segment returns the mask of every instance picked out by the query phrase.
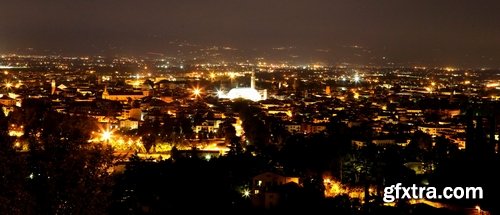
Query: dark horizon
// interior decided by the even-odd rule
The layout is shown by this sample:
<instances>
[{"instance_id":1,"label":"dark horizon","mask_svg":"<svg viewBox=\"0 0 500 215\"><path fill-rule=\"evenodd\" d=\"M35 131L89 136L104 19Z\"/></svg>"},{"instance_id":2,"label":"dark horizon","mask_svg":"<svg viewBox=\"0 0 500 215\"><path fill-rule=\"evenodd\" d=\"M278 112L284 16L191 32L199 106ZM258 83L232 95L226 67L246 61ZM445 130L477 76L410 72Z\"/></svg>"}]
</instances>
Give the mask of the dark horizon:
<instances>
[{"instance_id":1,"label":"dark horizon","mask_svg":"<svg viewBox=\"0 0 500 215\"><path fill-rule=\"evenodd\" d=\"M76 1L56 0L51 2L28 0L23 2L3 1L0 16L0 53L23 52L31 47L37 53L109 55L117 54L144 55L151 52L174 56L182 55L187 58L203 54L199 51L213 46L230 47L230 50L208 51L222 53L221 58L230 57L250 58L261 57L271 60L304 63L320 62L330 64L346 62L360 64L387 65L391 63L398 65L477 67L500 67L500 13L500 2L492 0L473 1L459 0L444 0L439 2L428 0L415 2L386 0L369 2L351 1L264 1L228 1L220 0L208 1L194 0L170 2L155 0L144 2L130 0L114 1Z\"/></svg>"}]
</instances>

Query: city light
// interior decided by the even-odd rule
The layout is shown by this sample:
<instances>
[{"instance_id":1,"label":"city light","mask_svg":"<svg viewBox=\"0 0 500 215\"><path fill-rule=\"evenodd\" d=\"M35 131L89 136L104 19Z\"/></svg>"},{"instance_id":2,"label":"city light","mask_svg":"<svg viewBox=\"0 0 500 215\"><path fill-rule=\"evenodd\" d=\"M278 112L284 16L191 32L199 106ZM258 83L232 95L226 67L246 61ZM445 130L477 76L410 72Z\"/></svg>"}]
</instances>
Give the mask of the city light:
<instances>
[{"instance_id":1,"label":"city light","mask_svg":"<svg viewBox=\"0 0 500 215\"><path fill-rule=\"evenodd\" d=\"M194 88L193 87L192 94L196 97L200 97L202 92L202 89L198 87Z\"/></svg>"},{"instance_id":2,"label":"city light","mask_svg":"<svg viewBox=\"0 0 500 215\"><path fill-rule=\"evenodd\" d=\"M241 117L226 109L234 102L256 110L251 116L258 118L255 122L273 126L264 115L271 116L284 125L283 130L269 132L269 141L280 141L280 132L291 133L295 135L325 135L331 115L355 126L360 116L371 118L374 122L365 122L373 128L373 134L379 136L392 133L391 125L397 125L399 120L412 126L405 130L409 135L401 135L401 139L375 139L372 144L398 144L400 148L407 146L413 133L420 131L433 137L442 134L461 150L466 149L462 133L467 132L465 120L448 120L461 114L461 110L452 109L443 114L443 124L423 123L413 126L420 122L427 122L426 109L412 106L422 97L445 96L461 93L466 97L468 92L488 90L479 100L500 100L498 95L499 83L496 77L483 80L475 76L456 78L458 74L441 71L436 75L421 75L420 71L396 72L387 78L380 72L368 68L348 74L348 71L329 71L324 67L306 75L283 70L283 77L277 76L274 71L266 70L264 64L258 69L249 67L231 72L233 68L198 70L189 71L179 74L138 74L134 72L123 75L124 86L113 84L115 77L103 78L94 83L73 81L77 76L61 78L59 95L50 97L46 88L39 87L21 73L11 74L11 82L6 81L2 83L5 92L1 95L5 114L16 110L15 105L23 97L49 97L55 108L62 113L85 115L96 120L101 129L95 129L87 142L100 146L104 145L125 161L134 153L152 163L171 158L173 149L181 151L177 156L196 157L212 164L225 156L233 156L229 142L221 132L231 127L231 135L243 143L241 149L244 153L255 140L251 140L251 132ZM323 178L324 194L327 199L342 195L364 202L365 188L346 179L342 180L329 176ZM33 133L24 134L23 125L9 124L9 136L13 139L12 148L19 152L29 151L29 146L23 138ZM265 192L268 182L258 177L254 184L237 189L239 199L250 199ZM107 107L98 99L101 92L103 100L110 100L123 105L112 113L103 113L102 109ZM249 71L258 71L261 76L257 87L254 74L247 83L243 83L244 75L248 77ZM30 88L36 86L34 93L22 90L16 91L19 95L5 89L18 88L18 83ZM351 139L352 144L363 148L367 143L363 140ZM153 88L140 87L147 79L155 84ZM69 94L68 87L82 85L74 94ZM368 191L372 197L378 191L371 184ZM217 83L212 80L224 74L226 78ZM322 114L317 114L322 105L335 107L322 110ZM48 75L40 77L41 81L55 79ZM186 121L171 120L185 116ZM251 152L251 156L259 156L259 152ZM352 112L348 118L341 113ZM258 186L258 190L250 189L251 185ZM92 103L81 110L79 105L84 105ZM236 86L235 78L242 78ZM369 102L370 108L361 108ZM486 213L477 206L477 212ZM153 90L165 89L164 93ZM158 120L158 124L153 124L149 122ZM64 99L68 94L72 99ZM188 135L185 128L192 131ZM162 111L154 112L155 107ZM198 151L192 155L193 148ZM199 98L206 95L202 102ZM347 169L356 167L342 166ZM455 86L451 92L449 86ZM217 102L214 97L222 99ZM419 200L410 203L415 205Z\"/></svg>"},{"instance_id":3,"label":"city light","mask_svg":"<svg viewBox=\"0 0 500 215\"><path fill-rule=\"evenodd\" d=\"M5 84L4 85L6 89L10 90L13 86L14 85L10 82L5 82Z\"/></svg>"},{"instance_id":4,"label":"city light","mask_svg":"<svg viewBox=\"0 0 500 215\"><path fill-rule=\"evenodd\" d=\"M355 92L353 96L354 99L359 99L359 95L360 97L359 93Z\"/></svg>"},{"instance_id":5,"label":"city light","mask_svg":"<svg viewBox=\"0 0 500 215\"><path fill-rule=\"evenodd\" d=\"M498 27L500 1L478 2L402 1L380 7L380 1L366 1L360 4L343 1L323 1L311 2L292 0L276 4L250 3L243 1L200 1L190 4L144 1L131 4L117 4L111 1L53 1L49 4L43 1L4 1L1 6L8 16L0 17L0 161L1 198L0 215L35 211L39 214L95 214L205 212L241 214L251 212L273 213L318 212L349 214L498 214L500 210L497 171L500 167L500 35ZM89 13L89 9L98 9L97 13Z\"/></svg>"},{"instance_id":6,"label":"city light","mask_svg":"<svg viewBox=\"0 0 500 215\"><path fill-rule=\"evenodd\" d=\"M325 188L324 192L325 196L329 197L333 197L341 195L347 195L352 198L356 198L363 199L364 197L364 189L359 187L351 187L347 185L343 184L339 181L329 177L330 176L324 176L323 179L323 184Z\"/></svg>"},{"instance_id":7,"label":"city light","mask_svg":"<svg viewBox=\"0 0 500 215\"><path fill-rule=\"evenodd\" d=\"M111 140L113 132L109 130L104 130L106 131L102 131L101 138L104 141L109 142Z\"/></svg>"},{"instance_id":8,"label":"city light","mask_svg":"<svg viewBox=\"0 0 500 215\"><path fill-rule=\"evenodd\" d=\"M361 79L359 75L357 74L356 73L353 79L355 83L359 83Z\"/></svg>"},{"instance_id":9,"label":"city light","mask_svg":"<svg viewBox=\"0 0 500 215\"><path fill-rule=\"evenodd\" d=\"M224 96L224 91L223 91L219 89L217 89L216 93L217 97L221 98L222 97Z\"/></svg>"},{"instance_id":10,"label":"city light","mask_svg":"<svg viewBox=\"0 0 500 215\"><path fill-rule=\"evenodd\" d=\"M448 72L452 72L457 70L457 68L451 67L447 67L443 69Z\"/></svg>"},{"instance_id":11,"label":"city light","mask_svg":"<svg viewBox=\"0 0 500 215\"><path fill-rule=\"evenodd\" d=\"M244 189L242 192L242 197L247 198L251 197L250 196L250 190L248 189Z\"/></svg>"},{"instance_id":12,"label":"city light","mask_svg":"<svg viewBox=\"0 0 500 215\"><path fill-rule=\"evenodd\" d=\"M231 79L235 79L236 75L234 72L233 72L229 73L230 80Z\"/></svg>"}]
</instances>

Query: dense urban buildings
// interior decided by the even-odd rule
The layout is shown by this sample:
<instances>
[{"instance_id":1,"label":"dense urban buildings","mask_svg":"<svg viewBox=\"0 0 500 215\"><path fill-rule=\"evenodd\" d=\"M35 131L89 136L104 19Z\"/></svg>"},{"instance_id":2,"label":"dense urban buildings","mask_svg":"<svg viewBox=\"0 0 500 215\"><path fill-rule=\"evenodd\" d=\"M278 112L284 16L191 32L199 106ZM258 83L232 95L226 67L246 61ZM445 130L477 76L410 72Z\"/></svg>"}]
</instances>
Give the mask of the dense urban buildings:
<instances>
[{"instance_id":1,"label":"dense urban buildings","mask_svg":"<svg viewBox=\"0 0 500 215\"><path fill-rule=\"evenodd\" d=\"M500 214L500 83L500 1L421 0L417 1L263 0L241 1L216 0L148 1L127 0L113 1L8 1L0 1L0 214L13 215L120 214L337 214L341 215L442 214L485 215Z\"/></svg>"},{"instance_id":2,"label":"dense urban buildings","mask_svg":"<svg viewBox=\"0 0 500 215\"><path fill-rule=\"evenodd\" d=\"M390 208L411 207L418 211L476 211L476 204L490 211L495 208L491 191L499 187L484 180L467 179L463 174L489 175L481 169L498 164L500 101L500 71L451 68L339 66L305 65L274 65L266 62L202 63L192 64L168 62L163 58L83 57L3 55L0 62L3 66L1 105L5 136L17 156L31 156L38 151L49 150L51 144L77 144L69 147L92 147L86 150L109 150L105 172L117 180L106 210L117 213L123 210L138 213L155 213L188 205L192 201L205 207L221 207L228 210L289 210L302 207L331 210L347 213L392 213ZM464 178L463 183L491 187L484 200L431 202L423 200L402 201L396 204L385 204L380 200L384 186L397 182L442 186L459 183L450 179L451 175ZM24 171L29 180L52 176L38 168L31 169L29 164ZM62 166L44 166L52 171L64 171ZM69 210L74 207L68 203L53 203ZM207 196L195 194L196 190L207 192ZM60 118L52 123L51 117ZM213 195L213 201L205 199Z\"/></svg>"}]
</instances>

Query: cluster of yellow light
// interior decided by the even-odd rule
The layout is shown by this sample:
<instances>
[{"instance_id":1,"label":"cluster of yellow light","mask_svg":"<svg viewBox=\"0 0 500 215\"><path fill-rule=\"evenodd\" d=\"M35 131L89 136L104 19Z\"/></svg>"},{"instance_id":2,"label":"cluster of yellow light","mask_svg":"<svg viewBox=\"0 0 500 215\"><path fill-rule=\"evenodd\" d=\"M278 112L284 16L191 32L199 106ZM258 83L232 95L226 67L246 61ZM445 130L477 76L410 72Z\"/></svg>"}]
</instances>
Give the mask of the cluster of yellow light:
<instances>
[{"instance_id":1,"label":"cluster of yellow light","mask_svg":"<svg viewBox=\"0 0 500 215\"><path fill-rule=\"evenodd\" d=\"M228 147L224 146L219 146L215 143L213 143L205 146L201 146L201 151L219 151L219 153L223 155L229 152L230 149Z\"/></svg>"},{"instance_id":2,"label":"cluster of yellow light","mask_svg":"<svg viewBox=\"0 0 500 215\"><path fill-rule=\"evenodd\" d=\"M128 138L126 141L123 137L119 137L115 139L117 140L111 142L111 144L112 148L116 151L131 151L146 152L141 140L139 139L133 140L132 138Z\"/></svg>"},{"instance_id":3,"label":"cluster of yellow light","mask_svg":"<svg viewBox=\"0 0 500 215\"><path fill-rule=\"evenodd\" d=\"M116 151L136 151L143 152L147 151L145 150L141 139L139 138L132 138L118 134L114 131L113 130L105 129L106 130L102 130L99 132L93 132L93 136L89 141L89 142L100 143L106 142L104 143L111 145L112 148Z\"/></svg>"},{"instance_id":4,"label":"cluster of yellow light","mask_svg":"<svg viewBox=\"0 0 500 215\"><path fill-rule=\"evenodd\" d=\"M134 87L137 87L141 85L142 84L141 80L135 80L131 82Z\"/></svg>"},{"instance_id":5,"label":"cluster of yellow light","mask_svg":"<svg viewBox=\"0 0 500 215\"><path fill-rule=\"evenodd\" d=\"M170 152L172 149L172 145L167 143L160 143L155 146L155 152L160 153Z\"/></svg>"},{"instance_id":6,"label":"cluster of yellow light","mask_svg":"<svg viewBox=\"0 0 500 215\"><path fill-rule=\"evenodd\" d=\"M353 99L359 99L359 95L360 97L359 93L355 92L353 97L355 98Z\"/></svg>"},{"instance_id":7,"label":"cluster of yellow light","mask_svg":"<svg viewBox=\"0 0 500 215\"><path fill-rule=\"evenodd\" d=\"M203 77L204 75L204 73L202 72L191 72L184 75L191 78L195 78L198 79Z\"/></svg>"},{"instance_id":8,"label":"cluster of yellow light","mask_svg":"<svg viewBox=\"0 0 500 215\"><path fill-rule=\"evenodd\" d=\"M14 111L13 110L9 108L5 107L2 107L2 110L5 116L9 116L10 112Z\"/></svg>"},{"instance_id":9,"label":"cluster of yellow light","mask_svg":"<svg viewBox=\"0 0 500 215\"><path fill-rule=\"evenodd\" d=\"M353 92L353 98L355 99L359 99L360 94L359 94L357 90L353 88L354 89L351 89L352 94Z\"/></svg>"},{"instance_id":10,"label":"cluster of yellow light","mask_svg":"<svg viewBox=\"0 0 500 215\"><path fill-rule=\"evenodd\" d=\"M486 86L487 88L491 88L498 87L500 86L500 82L495 82L491 83L487 83Z\"/></svg>"},{"instance_id":11,"label":"cluster of yellow light","mask_svg":"<svg viewBox=\"0 0 500 215\"><path fill-rule=\"evenodd\" d=\"M23 152L27 152L29 149L29 144L24 140L25 141L17 139L14 143L13 146L15 149L15 150Z\"/></svg>"},{"instance_id":12,"label":"cluster of yellow light","mask_svg":"<svg viewBox=\"0 0 500 215\"><path fill-rule=\"evenodd\" d=\"M18 126L14 124L10 124L12 125L9 128L9 136L16 137L20 137L24 135L24 126Z\"/></svg>"},{"instance_id":13,"label":"cluster of yellow light","mask_svg":"<svg viewBox=\"0 0 500 215\"><path fill-rule=\"evenodd\" d=\"M363 188L352 188L348 186L343 184L339 181L327 176L323 176L323 182L325 189L325 196L328 197L334 197L340 195L347 195L351 198L357 198L361 200L363 200L365 195L364 190ZM374 191L374 189L370 187L370 192Z\"/></svg>"},{"instance_id":14,"label":"cluster of yellow light","mask_svg":"<svg viewBox=\"0 0 500 215\"><path fill-rule=\"evenodd\" d=\"M9 132L9 136L18 137L22 137L20 136L24 135L24 131L22 131L10 130Z\"/></svg>"},{"instance_id":15,"label":"cluster of yellow light","mask_svg":"<svg viewBox=\"0 0 500 215\"><path fill-rule=\"evenodd\" d=\"M443 69L446 70L444 71L451 72L456 71L458 69L451 67L447 67Z\"/></svg>"},{"instance_id":16,"label":"cluster of yellow light","mask_svg":"<svg viewBox=\"0 0 500 215\"><path fill-rule=\"evenodd\" d=\"M323 68L323 65L315 64L311 66L314 68L312 69L318 69Z\"/></svg>"}]
</instances>

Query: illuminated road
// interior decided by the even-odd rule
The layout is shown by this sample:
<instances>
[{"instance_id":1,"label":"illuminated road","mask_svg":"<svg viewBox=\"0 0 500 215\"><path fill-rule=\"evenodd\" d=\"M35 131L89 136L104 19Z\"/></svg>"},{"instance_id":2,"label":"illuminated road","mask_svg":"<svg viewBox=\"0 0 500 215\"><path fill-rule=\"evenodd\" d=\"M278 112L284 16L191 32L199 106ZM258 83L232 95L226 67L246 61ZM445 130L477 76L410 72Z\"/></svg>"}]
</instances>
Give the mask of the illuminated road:
<instances>
[{"instance_id":1,"label":"illuminated road","mask_svg":"<svg viewBox=\"0 0 500 215\"><path fill-rule=\"evenodd\" d=\"M418 200L410 200L411 205L412 204L425 204L435 208L445 208L454 211L464 212L465 214L472 215L490 215L489 211L482 210L478 207L474 208L466 208L454 205L436 202L424 199L420 199Z\"/></svg>"}]
</instances>

